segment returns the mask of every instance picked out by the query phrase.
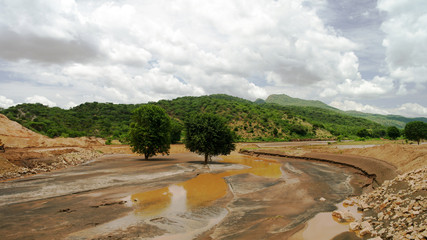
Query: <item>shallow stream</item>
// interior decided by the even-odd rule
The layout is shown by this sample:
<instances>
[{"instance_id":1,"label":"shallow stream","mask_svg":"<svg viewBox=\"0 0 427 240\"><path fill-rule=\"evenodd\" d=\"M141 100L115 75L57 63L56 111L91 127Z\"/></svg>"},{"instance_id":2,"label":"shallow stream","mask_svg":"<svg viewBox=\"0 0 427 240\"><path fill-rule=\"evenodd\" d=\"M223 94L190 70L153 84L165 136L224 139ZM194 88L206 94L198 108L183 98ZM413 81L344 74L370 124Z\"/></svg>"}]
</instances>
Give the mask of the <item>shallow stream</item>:
<instances>
[{"instance_id":1,"label":"shallow stream","mask_svg":"<svg viewBox=\"0 0 427 240\"><path fill-rule=\"evenodd\" d=\"M220 167L207 173L202 173L189 180L151 191L131 194L128 206L133 207L135 216L146 220L151 219L150 223L164 230L169 233L154 239L178 239L195 238L207 230L227 222L226 218L245 206L237 206L243 197L256 202L255 196L260 192L269 193L268 189L281 184L284 189L289 188L292 192L284 191L282 194L298 196L296 197L284 197L277 212L272 215L290 221L287 226L278 227L272 231L272 236L278 232L286 232L312 218L300 237L294 239L311 239L316 236L320 239L330 239L339 234L347 231L348 227L333 221L330 211L334 210L337 203L352 194L353 190L349 183L352 175L337 167L318 163L284 160L280 161L271 159L236 154L231 156L222 157L219 163L235 164L238 169L222 171ZM258 215L264 218L272 217L269 209L275 208L262 205L275 203L281 200L280 196L275 196L276 199L258 200L264 203L252 208L260 211ZM286 201L290 201L290 205L295 205L296 200L301 202L301 206L310 206L310 209L300 209L303 213L298 216L292 215L286 207ZM192 220L206 223L201 230L198 224L191 225ZM251 223L243 217L239 225L244 226ZM224 205L222 200L230 193L233 195ZM307 185L308 189L296 189L291 186ZM217 231L213 230L220 238L225 237L221 230ZM253 182L243 176L260 180ZM318 200L325 197L329 199L325 202ZM235 238L241 238L237 234ZM241 205L246 205L242 201Z\"/></svg>"}]
</instances>

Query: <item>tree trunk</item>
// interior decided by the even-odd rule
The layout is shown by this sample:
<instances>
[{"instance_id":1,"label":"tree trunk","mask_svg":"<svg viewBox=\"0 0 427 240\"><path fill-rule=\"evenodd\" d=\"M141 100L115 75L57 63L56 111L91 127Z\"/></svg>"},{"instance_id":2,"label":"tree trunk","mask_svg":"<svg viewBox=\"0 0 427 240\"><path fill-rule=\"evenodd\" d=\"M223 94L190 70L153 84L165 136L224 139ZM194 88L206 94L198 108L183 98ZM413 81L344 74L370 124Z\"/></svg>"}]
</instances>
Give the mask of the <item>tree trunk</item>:
<instances>
[{"instance_id":1,"label":"tree trunk","mask_svg":"<svg viewBox=\"0 0 427 240\"><path fill-rule=\"evenodd\" d=\"M208 164L209 155L207 154L205 154L205 160L204 164Z\"/></svg>"},{"instance_id":2,"label":"tree trunk","mask_svg":"<svg viewBox=\"0 0 427 240\"><path fill-rule=\"evenodd\" d=\"M145 156L145 160L148 160L149 156L149 154L148 153L144 154Z\"/></svg>"}]
</instances>

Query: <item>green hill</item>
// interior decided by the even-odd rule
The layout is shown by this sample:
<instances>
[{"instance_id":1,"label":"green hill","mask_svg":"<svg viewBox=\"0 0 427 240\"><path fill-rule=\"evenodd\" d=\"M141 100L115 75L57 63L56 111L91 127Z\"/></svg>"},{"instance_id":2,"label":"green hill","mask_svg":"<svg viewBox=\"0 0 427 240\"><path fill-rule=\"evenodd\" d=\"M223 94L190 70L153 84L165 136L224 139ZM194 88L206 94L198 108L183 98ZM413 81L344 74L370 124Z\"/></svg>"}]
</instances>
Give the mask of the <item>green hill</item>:
<instances>
[{"instance_id":1,"label":"green hill","mask_svg":"<svg viewBox=\"0 0 427 240\"><path fill-rule=\"evenodd\" d=\"M320 101L316 100L307 100L296 98L294 98L284 94L273 94L268 97L265 101L265 102L278 104L284 106L300 106L307 107L305 106L311 107L315 107L333 110L339 110L328 105Z\"/></svg>"},{"instance_id":2,"label":"green hill","mask_svg":"<svg viewBox=\"0 0 427 240\"><path fill-rule=\"evenodd\" d=\"M388 115L374 114L366 113L355 111L348 111L344 112L351 116L365 118L370 120L381 124L385 126L395 126L399 128L403 129L407 123L414 121L419 121L426 122L427 124L427 118L420 117L418 118L409 118L397 115Z\"/></svg>"},{"instance_id":3,"label":"green hill","mask_svg":"<svg viewBox=\"0 0 427 240\"><path fill-rule=\"evenodd\" d=\"M374 133L379 133L385 129L383 126L363 118L355 117L343 114L335 110L315 107L283 106L260 101L256 103L240 98L220 94L215 95L196 97L183 97L172 100L163 100L151 103L163 107L172 118L179 122L183 121L192 114L203 112L214 113L220 115L226 119L240 141L279 141L295 139L323 139L341 135L348 136L353 136L362 128L370 129ZM81 136L94 136L118 139L125 139L133 110L142 104L117 104L92 102L94 103L85 103L73 108L66 110L56 107L52 108L39 104L22 104L0 111L8 117L33 130L51 137L64 136L76 137Z\"/></svg>"},{"instance_id":4,"label":"green hill","mask_svg":"<svg viewBox=\"0 0 427 240\"><path fill-rule=\"evenodd\" d=\"M405 127L406 123L413 121L420 121L427 122L427 118L409 118L401 116L395 115L386 115L366 113L355 111L343 111L332 107L320 101L314 100L306 100L297 98L293 98L284 94L280 94L276 95L270 95L264 102L278 104L284 106L293 106L314 107L336 111L353 117L364 118L369 120L380 124L387 127L390 126L395 126L402 129Z\"/></svg>"}]
</instances>

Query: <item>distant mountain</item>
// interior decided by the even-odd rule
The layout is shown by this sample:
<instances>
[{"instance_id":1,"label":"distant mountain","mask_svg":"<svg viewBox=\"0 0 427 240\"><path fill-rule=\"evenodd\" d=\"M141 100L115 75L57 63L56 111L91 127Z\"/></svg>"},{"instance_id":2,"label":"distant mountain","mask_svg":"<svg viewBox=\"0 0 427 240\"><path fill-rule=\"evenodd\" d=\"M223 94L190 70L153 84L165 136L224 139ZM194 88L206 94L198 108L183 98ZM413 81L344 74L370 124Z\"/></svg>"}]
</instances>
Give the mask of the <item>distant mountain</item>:
<instances>
[{"instance_id":1,"label":"distant mountain","mask_svg":"<svg viewBox=\"0 0 427 240\"><path fill-rule=\"evenodd\" d=\"M275 95L270 95L265 101L268 103L273 103L278 104L284 106L305 106L322 108L332 110L339 110L328 105L320 101L316 100L307 100L296 98L294 98L284 94L273 94Z\"/></svg>"},{"instance_id":2,"label":"distant mountain","mask_svg":"<svg viewBox=\"0 0 427 240\"><path fill-rule=\"evenodd\" d=\"M414 121L419 121L426 122L427 124L427 118L422 117L414 118L409 118L397 115L386 115L376 114L366 113L355 111L348 111L344 112L351 116L357 117L361 117L381 124L385 126L395 126L399 128L404 128L407 123Z\"/></svg>"},{"instance_id":3,"label":"distant mountain","mask_svg":"<svg viewBox=\"0 0 427 240\"><path fill-rule=\"evenodd\" d=\"M397 115L386 115L366 113L355 111L343 111L332 107L320 101L314 100L307 100L296 98L294 98L284 94L279 94L275 95L270 95L265 101L268 103L273 103L278 104L284 106L297 106L314 107L326 109L335 111L355 117L364 118L380 124L384 126L395 126L399 128L404 128L407 122L418 121L427 122L427 118L422 117L416 118L409 118Z\"/></svg>"}]
</instances>

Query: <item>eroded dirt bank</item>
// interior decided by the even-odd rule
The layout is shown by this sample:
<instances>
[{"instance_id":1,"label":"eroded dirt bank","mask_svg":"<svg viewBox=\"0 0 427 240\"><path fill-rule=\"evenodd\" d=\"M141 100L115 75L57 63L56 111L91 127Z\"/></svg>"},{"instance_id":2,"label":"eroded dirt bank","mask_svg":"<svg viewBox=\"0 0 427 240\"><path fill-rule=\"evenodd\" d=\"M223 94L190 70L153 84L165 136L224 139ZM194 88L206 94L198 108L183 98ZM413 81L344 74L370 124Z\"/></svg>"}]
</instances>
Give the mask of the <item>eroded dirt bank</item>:
<instances>
[{"instance_id":1,"label":"eroded dirt bank","mask_svg":"<svg viewBox=\"0 0 427 240\"><path fill-rule=\"evenodd\" d=\"M365 157L353 155L339 154L335 154L315 152L306 153L303 155L297 156L289 155L279 151L258 149L259 150L245 150L239 151L244 154L255 155L273 156L274 157L291 158L314 162L322 162L344 166L348 167L353 168L372 180L373 187L376 187L382 184L386 180L394 179L397 175L397 168L391 164L374 158Z\"/></svg>"},{"instance_id":2,"label":"eroded dirt bank","mask_svg":"<svg viewBox=\"0 0 427 240\"><path fill-rule=\"evenodd\" d=\"M359 216L353 214L345 207L331 214L339 221L345 222L351 232L347 232L337 235L333 240L350 239L360 239L356 236L365 239L426 239L427 231L425 223L426 219L427 193L426 183L427 145L411 145L394 142L384 145L357 145L351 146L343 145L321 146L301 146L295 147L284 144L277 144L272 147L264 144L247 152L253 154L264 154L289 157L293 153L300 159L315 161L330 161L340 164L350 165L357 169L363 169L364 174L368 176L374 174L380 185L376 186L375 190L366 192L362 195L346 200L344 205L353 204L364 213ZM303 236L307 234L307 227L291 237L292 240L309 239ZM315 220L314 226L327 228ZM309 228L313 221L309 220ZM399 176L395 174L405 172Z\"/></svg>"},{"instance_id":3,"label":"eroded dirt bank","mask_svg":"<svg viewBox=\"0 0 427 240\"><path fill-rule=\"evenodd\" d=\"M0 235L7 239L132 239L140 238L177 239L246 239L250 238L279 239L286 239L301 227L303 223L319 212L332 211L337 203L354 193L351 183L355 189L360 189L368 180L350 168L329 165L321 163L302 162L296 159L278 160L244 156L237 154L226 160L215 159L216 164L212 164L208 167L201 165L202 157L188 153L177 153L169 156L159 157L146 161L137 156L127 155L108 155L83 165L1 183L0 193ZM207 180L208 185L203 185L202 179L207 176L213 176ZM219 185L225 185L226 192L218 191ZM200 196L219 196L218 198L206 199ZM248 171L256 167L263 170ZM160 194L158 198L146 198L156 196Z\"/></svg>"}]
</instances>

